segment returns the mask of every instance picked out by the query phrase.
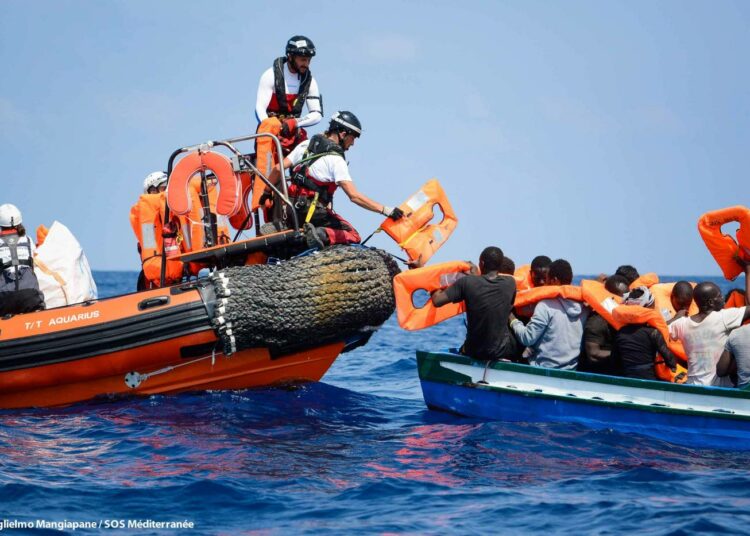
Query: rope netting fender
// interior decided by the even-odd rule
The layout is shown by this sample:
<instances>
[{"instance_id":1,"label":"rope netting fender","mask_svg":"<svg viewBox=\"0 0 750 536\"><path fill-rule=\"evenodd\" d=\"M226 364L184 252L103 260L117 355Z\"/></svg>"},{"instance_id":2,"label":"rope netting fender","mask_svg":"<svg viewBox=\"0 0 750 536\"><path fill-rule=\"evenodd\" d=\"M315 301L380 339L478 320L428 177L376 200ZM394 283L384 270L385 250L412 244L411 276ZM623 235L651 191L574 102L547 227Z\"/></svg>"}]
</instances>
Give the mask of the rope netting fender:
<instances>
[{"instance_id":1,"label":"rope netting fender","mask_svg":"<svg viewBox=\"0 0 750 536\"><path fill-rule=\"evenodd\" d=\"M265 347L272 349L318 345L329 342L340 341L368 326L378 326L385 322L395 309L392 278L401 271L391 256L384 251L356 246L334 246L323 250L276 264L255 265L227 268L212 274L210 278L215 288L217 300L212 322L219 334L226 355L248 348Z\"/></svg>"}]
</instances>

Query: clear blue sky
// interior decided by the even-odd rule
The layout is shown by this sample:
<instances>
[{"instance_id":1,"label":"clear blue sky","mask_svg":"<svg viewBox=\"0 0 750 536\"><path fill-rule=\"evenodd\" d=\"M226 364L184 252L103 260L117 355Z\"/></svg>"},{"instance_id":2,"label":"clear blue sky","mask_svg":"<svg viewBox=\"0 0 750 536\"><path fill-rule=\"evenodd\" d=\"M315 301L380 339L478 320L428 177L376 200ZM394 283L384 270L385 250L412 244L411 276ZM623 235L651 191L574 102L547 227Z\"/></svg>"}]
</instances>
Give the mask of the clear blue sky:
<instances>
[{"instance_id":1,"label":"clear blue sky","mask_svg":"<svg viewBox=\"0 0 750 536\"><path fill-rule=\"evenodd\" d=\"M703 211L747 202L747 167L750 144L749 97L750 2L638 1L458 2L452 1L354 2L37 1L4 0L0 17L0 154L4 168L0 201L18 204L29 228L60 219L77 235L95 269L138 269L139 263L127 215L147 173L165 168L170 153L179 146L254 132L253 110L258 77L282 51L287 37L301 32L314 40L319 52L311 65L324 97L326 117L338 108L355 111L366 131L348 156L357 187L380 203L398 205L430 177L440 178L460 218L458 230L433 260L476 259L484 245L498 245L520 265L538 254L568 258L577 273L611 272L623 262L664 274L720 274L696 232L696 221ZM339 191L336 207L366 236L382 219L350 204ZM398 251L383 233L372 243Z\"/></svg>"}]
</instances>

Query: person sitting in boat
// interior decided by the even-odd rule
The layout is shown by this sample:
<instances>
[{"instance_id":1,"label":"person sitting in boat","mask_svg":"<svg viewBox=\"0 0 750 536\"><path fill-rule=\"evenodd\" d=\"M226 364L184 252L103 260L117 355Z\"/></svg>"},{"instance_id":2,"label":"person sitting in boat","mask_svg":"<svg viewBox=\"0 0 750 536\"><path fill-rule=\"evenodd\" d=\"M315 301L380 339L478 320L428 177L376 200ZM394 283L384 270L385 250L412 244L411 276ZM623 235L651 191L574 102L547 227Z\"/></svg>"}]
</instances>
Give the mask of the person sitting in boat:
<instances>
[{"instance_id":1,"label":"person sitting in boat","mask_svg":"<svg viewBox=\"0 0 750 536\"><path fill-rule=\"evenodd\" d=\"M519 342L530 349L529 361L530 365L552 368L572 370L576 369L580 353L584 326L588 315L588 310L582 303L569 299L560 297L538 301L530 321L526 325L512 314L510 326ZM569 262L563 259L559 259L550 263L546 285L570 285L573 277L572 267Z\"/></svg>"},{"instance_id":2,"label":"person sitting in boat","mask_svg":"<svg viewBox=\"0 0 750 536\"><path fill-rule=\"evenodd\" d=\"M716 371L717 375L725 381L724 378L736 378L736 387L742 389L746 389L750 388L750 325L744 325L732 331L729 335L723 352L717 364Z\"/></svg>"},{"instance_id":3,"label":"person sitting in boat","mask_svg":"<svg viewBox=\"0 0 750 536\"><path fill-rule=\"evenodd\" d=\"M638 270L634 267L630 265L621 265L615 270L615 275L619 275L623 276L627 280L627 284L630 285L640 277Z\"/></svg>"},{"instance_id":4,"label":"person sitting in boat","mask_svg":"<svg viewBox=\"0 0 750 536\"><path fill-rule=\"evenodd\" d=\"M22 221L22 214L16 206L11 204L2 204L0 208L0 269L3 273L0 277L0 316L32 312L37 310L44 309L44 296L40 290L37 278L34 272L34 258L35 247L33 241L27 236Z\"/></svg>"},{"instance_id":5,"label":"person sitting in boat","mask_svg":"<svg viewBox=\"0 0 750 536\"><path fill-rule=\"evenodd\" d=\"M524 265L518 268L514 273L517 279L518 290L523 290L543 286L546 284L549 267L552 261L548 256L540 255L534 258L530 265Z\"/></svg>"},{"instance_id":6,"label":"person sitting in boat","mask_svg":"<svg viewBox=\"0 0 750 536\"><path fill-rule=\"evenodd\" d=\"M353 226L332 209L333 193L340 187L352 202L368 210L382 214L398 221L403 215L402 209L383 205L367 197L356 188L344 156L362 133L361 123L353 113L341 110L333 115L326 131L300 143L283 161L284 169L293 168L288 193L295 205L300 223L305 221L309 246L323 247L328 245L356 243L360 242L360 235ZM281 174L274 168L270 178L272 184L278 184Z\"/></svg>"},{"instance_id":7,"label":"person sitting in boat","mask_svg":"<svg viewBox=\"0 0 750 536\"><path fill-rule=\"evenodd\" d=\"M499 273L503 265L504 254L500 248L491 246L484 249L479 257L479 267L473 273L461 278L445 289L433 292L431 298L433 304L438 308L450 303L464 302L466 310L467 335L460 352L476 359L490 361L503 359L512 361L517 355L517 345L508 328L508 320L515 299L516 287L514 278Z\"/></svg>"},{"instance_id":8,"label":"person sitting in boat","mask_svg":"<svg viewBox=\"0 0 750 536\"><path fill-rule=\"evenodd\" d=\"M622 367L615 348L615 340L616 330L600 315L593 310L587 319L584 329L583 341L584 343L578 370L588 372L611 375L620 375ZM624 276L615 274L607 277L603 284L608 292L621 297L628 292L628 283Z\"/></svg>"},{"instance_id":9,"label":"person sitting in boat","mask_svg":"<svg viewBox=\"0 0 750 536\"><path fill-rule=\"evenodd\" d=\"M674 372L676 368L676 357L669 348L661 333L658 329L647 324L626 324L617 331L615 338L615 347L622 364L625 377L652 380L659 380L654 371L654 364L657 353L662 356L666 365ZM643 286L634 289L624 295L622 305L632 305L653 309L655 301L653 296L647 287Z\"/></svg>"},{"instance_id":10,"label":"person sitting in boat","mask_svg":"<svg viewBox=\"0 0 750 536\"><path fill-rule=\"evenodd\" d=\"M318 85L309 68L312 59L316 54L315 44L308 38L297 34L287 41L285 55L274 60L273 65L262 74L257 91L255 114L258 124L257 133L269 133L278 137L281 143L283 155L287 155L301 142L307 139L305 128L319 123L323 117L322 102ZM269 175L271 169L276 163L273 138L263 137L256 140L256 166L265 176ZM302 110L306 105L308 113L302 117Z\"/></svg>"},{"instance_id":11,"label":"person sitting in boat","mask_svg":"<svg viewBox=\"0 0 750 536\"><path fill-rule=\"evenodd\" d=\"M699 311L697 314L677 319L669 325L670 337L682 342L688 359L688 384L707 385L733 386L729 378L717 376L717 365L725 348L730 332L739 327L750 318L750 308L744 306L724 309L724 298L718 286L711 282L701 282L695 287L693 296ZM750 292L750 264L744 263L746 293Z\"/></svg>"},{"instance_id":12,"label":"person sitting in boat","mask_svg":"<svg viewBox=\"0 0 750 536\"><path fill-rule=\"evenodd\" d=\"M510 258L504 255L502 265L498 271L500 274L513 276L515 271L515 265L514 261Z\"/></svg>"},{"instance_id":13,"label":"person sitting in boat","mask_svg":"<svg viewBox=\"0 0 750 536\"><path fill-rule=\"evenodd\" d=\"M680 318L687 316L688 312L693 300L693 288L689 281L678 281L673 287L670 296L670 301L673 308L676 311L675 316L667 321L668 325Z\"/></svg>"}]
</instances>

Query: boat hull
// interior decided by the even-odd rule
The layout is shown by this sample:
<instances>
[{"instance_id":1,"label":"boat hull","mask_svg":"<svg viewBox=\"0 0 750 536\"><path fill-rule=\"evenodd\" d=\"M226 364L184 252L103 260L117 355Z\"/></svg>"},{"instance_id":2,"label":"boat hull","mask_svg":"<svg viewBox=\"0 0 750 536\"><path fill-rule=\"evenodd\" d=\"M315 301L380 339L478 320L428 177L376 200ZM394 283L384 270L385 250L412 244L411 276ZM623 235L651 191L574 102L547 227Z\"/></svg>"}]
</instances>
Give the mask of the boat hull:
<instances>
[{"instance_id":1,"label":"boat hull","mask_svg":"<svg viewBox=\"0 0 750 536\"><path fill-rule=\"evenodd\" d=\"M344 341L272 355L267 348L252 348L225 355L210 321L205 298L197 289L179 290L168 288L112 298L74 306L0 319L0 408L43 407L65 405L101 397L142 396L198 390L241 389L315 381L320 380L344 348Z\"/></svg>"},{"instance_id":2,"label":"boat hull","mask_svg":"<svg viewBox=\"0 0 750 536\"><path fill-rule=\"evenodd\" d=\"M513 422L547 422L576 423L595 429L616 429L620 431L637 433L679 444L750 450L750 394L727 389L678 386L657 382L616 378L575 372L539 370L529 366L504 363L494 364L487 372L487 384L478 384L485 375L484 365L453 354L418 352L420 378L425 402L429 408L465 416Z\"/></svg>"}]
</instances>

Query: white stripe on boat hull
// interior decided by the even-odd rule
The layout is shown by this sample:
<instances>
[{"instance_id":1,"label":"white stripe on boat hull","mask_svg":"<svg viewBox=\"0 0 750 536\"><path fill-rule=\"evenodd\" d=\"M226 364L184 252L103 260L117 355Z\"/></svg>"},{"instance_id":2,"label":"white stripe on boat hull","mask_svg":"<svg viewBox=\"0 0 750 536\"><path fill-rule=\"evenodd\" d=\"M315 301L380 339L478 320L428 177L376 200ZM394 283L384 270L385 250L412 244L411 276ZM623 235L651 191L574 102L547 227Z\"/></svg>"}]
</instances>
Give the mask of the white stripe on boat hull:
<instances>
[{"instance_id":1,"label":"white stripe on boat hull","mask_svg":"<svg viewBox=\"0 0 750 536\"><path fill-rule=\"evenodd\" d=\"M706 388L706 394L687 393L647 388L642 388L574 379L561 378L511 371L491 369L487 370L486 380L489 387L511 389L532 394L541 394L575 400L588 400L600 402L649 406L687 411L695 411L731 414L742 416L750 416L750 404L746 399L717 396L711 393L721 388ZM483 379L484 367L460 364L447 361L439 361L442 367L469 377L474 384Z\"/></svg>"}]
</instances>

